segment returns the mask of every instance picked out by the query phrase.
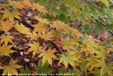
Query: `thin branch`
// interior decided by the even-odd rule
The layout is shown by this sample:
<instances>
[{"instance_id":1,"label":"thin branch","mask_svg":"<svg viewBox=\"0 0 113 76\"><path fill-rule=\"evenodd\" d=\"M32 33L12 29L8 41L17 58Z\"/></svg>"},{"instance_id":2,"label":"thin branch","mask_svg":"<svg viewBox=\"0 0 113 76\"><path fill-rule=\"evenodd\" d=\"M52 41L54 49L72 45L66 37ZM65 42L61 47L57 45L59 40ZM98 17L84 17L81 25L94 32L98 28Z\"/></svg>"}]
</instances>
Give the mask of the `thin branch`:
<instances>
[{"instance_id":1,"label":"thin branch","mask_svg":"<svg viewBox=\"0 0 113 76\"><path fill-rule=\"evenodd\" d=\"M52 44L54 47L54 49L55 47L57 51L58 50L62 53L60 54L64 54L64 53L61 48L57 46L54 42L49 40L48 42Z\"/></svg>"},{"instance_id":2,"label":"thin branch","mask_svg":"<svg viewBox=\"0 0 113 76\"><path fill-rule=\"evenodd\" d=\"M94 20L96 21L104 26L106 26L106 24L96 19ZM110 30L109 32L113 37L113 34Z\"/></svg>"}]
</instances>

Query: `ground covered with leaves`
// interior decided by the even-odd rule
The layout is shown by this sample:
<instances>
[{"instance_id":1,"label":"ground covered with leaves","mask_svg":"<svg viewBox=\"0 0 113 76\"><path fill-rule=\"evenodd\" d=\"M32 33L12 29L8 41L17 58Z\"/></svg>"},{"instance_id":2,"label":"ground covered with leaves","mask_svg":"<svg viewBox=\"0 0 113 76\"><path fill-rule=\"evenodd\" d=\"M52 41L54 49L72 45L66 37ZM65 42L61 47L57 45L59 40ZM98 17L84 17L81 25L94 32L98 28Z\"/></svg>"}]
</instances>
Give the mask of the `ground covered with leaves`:
<instances>
[{"instance_id":1,"label":"ground covered with leaves","mask_svg":"<svg viewBox=\"0 0 113 76\"><path fill-rule=\"evenodd\" d=\"M87 0L18 0L14 1L10 0L1 0L0 3L0 75L9 76L13 76L17 75L22 76L113 76L113 72L112 74L113 68L113 13L112 15L113 9L112 10L113 5L113 1L109 0L97 0L93 1Z\"/></svg>"}]
</instances>

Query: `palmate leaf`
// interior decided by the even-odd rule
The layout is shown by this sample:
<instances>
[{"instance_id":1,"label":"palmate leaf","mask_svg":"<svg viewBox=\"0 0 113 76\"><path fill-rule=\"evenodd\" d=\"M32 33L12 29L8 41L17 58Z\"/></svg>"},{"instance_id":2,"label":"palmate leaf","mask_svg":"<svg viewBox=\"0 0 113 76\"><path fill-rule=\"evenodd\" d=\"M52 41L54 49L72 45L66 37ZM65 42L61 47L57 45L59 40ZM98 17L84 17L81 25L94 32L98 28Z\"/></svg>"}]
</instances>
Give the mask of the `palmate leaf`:
<instances>
[{"instance_id":1,"label":"palmate leaf","mask_svg":"<svg viewBox=\"0 0 113 76\"><path fill-rule=\"evenodd\" d=\"M15 25L16 31L17 29L20 33L29 35L30 33L29 29L22 24L21 25L17 24Z\"/></svg>"},{"instance_id":2,"label":"palmate leaf","mask_svg":"<svg viewBox=\"0 0 113 76\"><path fill-rule=\"evenodd\" d=\"M15 9L19 8L20 10L23 6L21 2L19 1L13 1L9 0L10 3L8 4L14 7L12 8L17 8Z\"/></svg>"},{"instance_id":3,"label":"palmate leaf","mask_svg":"<svg viewBox=\"0 0 113 76\"><path fill-rule=\"evenodd\" d=\"M40 17L35 17L35 19L36 19L40 22L45 24L49 24L50 23L47 19L43 19Z\"/></svg>"},{"instance_id":4,"label":"palmate leaf","mask_svg":"<svg viewBox=\"0 0 113 76\"><path fill-rule=\"evenodd\" d=\"M74 68L75 66L75 61L78 61L77 57L73 56L75 55L71 53L67 53L63 54L60 54L60 59L59 63L60 63L64 62L65 68L68 68L68 63L72 65Z\"/></svg>"},{"instance_id":5,"label":"palmate leaf","mask_svg":"<svg viewBox=\"0 0 113 76\"><path fill-rule=\"evenodd\" d=\"M79 65L82 73L85 72L87 75L87 71L86 64L87 66L87 61L85 59L81 61Z\"/></svg>"},{"instance_id":6,"label":"palmate leaf","mask_svg":"<svg viewBox=\"0 0 113 76\"><path fill-rule=\"evenodd\" d=\"M13 74L18 75L18 73L16 69L17 68L21 68L22 66L16 64L17 61L10 61L9 64L10 65L4 66L4 70L3 73L5 75L6 74L10 74L7 76L11 76Z\"/></svg>"},{"instance_id":7,"label":"palmate leaf","mask_svg":"<svg viewBox=\"0 0 113 76\"><path fill-rule=\"evenodd\" d=\"M89 61L87 64L85 68L89 67L90 66L91 66L90 71L92 72L93 69L95 64L99 63L98 62L97 59L98 61L98 57L92 56L89 58L85 60Z\"/></svg>"},{"instance_id":8,"label":"palmate leaf","mask_svg":"<svg viewBox=\"0 0 113 76\"><path fill-rule=\"evenodd\" d=\"M75 0L63 0L62 3L66 3L67 8L69 4L73 6L74 3L76 3Z\"/></svg>"},{"instance_id":9,"label":"palmate leaf","mask_svg":"<svg viewBox=\"0 0 113 76\"><path fill-rule=\"evenodd\" d=\"M113 74L112 75L113 65L111 64L107 64L103 61L98 60L98 63L93 66L97 67L101 67L100 72L100 76L101 76L107 72L108 74L112 76Z\"/></svg>"},{"instance_id":10,"label":"palmate leaf","mask_svg":"<svg viewBox=\"0 0 113 76\"><path fill-rule=\"evenodd\" d=\"M38 33L33 32L29 34L25 37L28 37L32 40L36 40L40 37L36 34Z\"/></svg>"},{"instance_id":11,"label":"palmate leaf","mask_svg":"<svg viewBox=\"0 0 113 76\"><path fill-rule=\"evenodd\" d=\"M8 46L4 44L0 47L0 55L3 56L10 56L9 53L12 53L17 51L15 51L10 49L14 46L12 45L8 45Z\"/></svg>"},{"instance_id":12,"label":"palmate leaf","mask_svg":"<svg viewBox=\"0 0 113 76\"><path fill-rule=\"evenodd\" d=\"M45 74L50 73L54 70L48 69L49 65L49 63L47 61L42 67L42 63L41 59L40 58L38 62L38 66L35 64L33 64L34 68L36 71L34 72L42 74L40 73L47 73ZM43 75L46 76L48 75ZM40 76L41 76L41 75L40 74Z\"/></svg>"},{"instance_id":13,"label":"palmate leaf","mask_svg":"<svg viewBox=\"0 0 113 76\"><path fill-rule=\"evenodd\" d=\"M46 9L47 8L45 8L37 3L31 2L28 0L23 0L22 2L23 6L27 7L28 9L28 7L32 9L34 12L35 9L42 13L46 14L47 13L48 13Z\"/></svg>"},{"instance_id":14,"label":"palmate leaf","mask_svg":"<svg viewBox=\"0 0 113 76\"><path fill-rule=\"evenodd\" d=\"M87 45L86 44L82 44L81 47L80 53L81 52L85 51L87 57L89 55L89 51Z\"/></svg>"},{"instance_id":15,"label":"palmate leaf","mask_svg":"<svg viewBox=\"0 0 113 76\"><path fill-rule=\"evenodd\" d=\"M46 28L43 23L39 22L38 24L31 25L36 28L32 31L34 32L37 32L41 33L42 31L46 31Z\"/></svg>"},{"instance_id":16,"label":"palmate leaf","mask_svg":"<svg viewBox=\"0 0 113 76\"><path fill-rule=\"evenodd\" d=\"M5 13L4 14L1 20L2 20L8 17L13 23L14 17L20 20L19 14L20 16L21 14L17 11L15 10L11 12L7 9L6 9L0 12L3 12L1 13Z\"/></svg>"},{"instance_id":17,"label":"palmate leaf","mask_svg":"<svg viewBox=\"0 0 113 76\"><path fill-rule=\"evenodd\" d=\"M7 18L6 22L2 21L1 22L2 26L1 24L0 29L3 29L1 30L5 31L5 33L9 31L14 25L13 26L14 23L9 21Z\"/></svg>"},{"instance_id":18,"label":"palmate leaf","mask_svg":"<svg viewBox=\"0 0 113 76\"><path fill-rule=\"evenodd\" d=\"M68 25L63 22L57 20L57 21L52 22L52 25L57 29L61 29L65 27L65 25Z\"/></svg>"},{"instance_id":19,"label":"palmate leaf","mask_svg":"<svg viewBox=\"0 0 113 76\"><path fill-rule=\"evenodd\" d=\"M111 56L110 53L110 51L106 51L103 46L99 46L100 50L101 51L95 51L95 52L97 55L97 57L102 57L100 58L105 59Z\"/></svg>"},{"instance_id":20,"label":"palmate leaf","mask_svg":"<svg viewBox=\"0 0 113 76\"><path fill-rule=\"evenodd\" d=\"M51 50L50 48L46 51L42 51L40 55L39 54L38 59L39 57L43 57L42 60L42 67L44 65L47 60L52 67L52 58L57 59L55 55L53 53L57 52L55 50Z\"/></svg>"},{"instance_id":21,"label":"palmate leaf","mask_svg":"<svg viewBox=\"0 0 113 76\"><path fill-rule=\"evenodd\" d=\"M26 75L23 74L27 74L27 76L29 76L31 75L29 75L30 73L30 72L27 66L26 66L25 70L21 68L20 67L20 71L23 75L24 76L26 76ZM21 75L20 74L20 76L21 76Z\"/></svg>"},{"instance_id":22,"label":"palmate leaf","mask_svg":"<svg viewBox=\"0 0 113 76\"><path fill-rule=\"evenodd\" d=\"M5 45L7 45L9 41L10 42L13 44L13 43L12 39L15 38L9 35L4 36L6 35L2 35L0 38L2 38L0 42L2 44L4 41Z\"/></svg>"},{"instance_id":23,"label":"palmate leaf","mask_svg":"<svg viewBox=\"0 0 113 76\"><path fill-rule=\"evenodd\" d=\"M33 56L31 57L34 57L39 50L41 53L42 49L43 48L39 45L39 41L38 43L33 41L33 43L31 44L26 44L31 47L27 52L29 52L33 51Z\"/></svg>"},{"instance_id":24,"label":"palmate leaf","mask_svg":"<svg viewBox=\"0 0 113 76\"><path fill-rule=\"evenodd\" d=\"M48 40L52 40L50 39L55 36L52 35L52 32L47 32L47 34L44 30L41 34L39 32L39 36L46 41Z\"/></svg>"},{"instance_id":25,"label":"palmate leaf","mask_svg":"<svg viewBox=\"0 0 113 76\"><path fill-rule=\"evenodd\" d=\"M62 37L61 40L61 44L63 45L63 49L69 50L72 49L76 49L72 46L74 45L77 44L71 41L70 40L68 36L67 38L63 39Z\"/></svg>"}]
</instances>

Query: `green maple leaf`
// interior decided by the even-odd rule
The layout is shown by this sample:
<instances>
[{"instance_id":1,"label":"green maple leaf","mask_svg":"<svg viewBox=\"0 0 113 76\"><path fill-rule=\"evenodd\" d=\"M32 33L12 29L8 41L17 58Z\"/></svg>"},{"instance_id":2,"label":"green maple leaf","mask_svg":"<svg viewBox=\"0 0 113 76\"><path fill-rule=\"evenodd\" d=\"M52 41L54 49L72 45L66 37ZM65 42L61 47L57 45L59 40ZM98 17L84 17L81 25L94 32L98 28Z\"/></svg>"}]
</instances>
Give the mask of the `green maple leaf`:
<instances>
[{"instance_id":1,"label":"green maple leaf","mask_svg":"<svg viewBox=\"0 0 113 76\"><path fill-rule=\"evenodd\" d=\"M49 65L50 64L46 62L42 67L42 63L41 59L39 59L38 63L38 67L36 64L33 64L34 68L36 71L34 72L39 73L50 73L54 70L48 69ZM48 75L43 75L46 76Z\"/></svg>"},{"instance_id":2,"label":"green maple leaf","mask_svg":"<svg viewBox=\"0 0 113 76\"><path fill-rule=\"evenodd\" d=\"M71 54L68 53L64 53L66 54L60 54L61 57L60 58L59 64L60 63L64 62L65 67L67 68L68 67L68 63L72 65L74 68L75 66L75 61L79 61L78 60L74 55L75 54L69 53Z\"/></svg>"},{"instance_id":3,"label":"green maple leaf","mask_svg":"<svg viewBox=\"0 0 113 76\"><path fill-rule=\"evenodd\" d=\"M104 75L106 72L110 75L112 76L113 65L111 64L107 64L103 61L98 60L98 63L93 66L97 67L101 67L100 72L100 76Z\"/></svg>"},{"instance_id":4,"label":"green maple leaf","mask_svg":"<svg viewBox=\"0 0 113 76\"><path fill-rule=\"evenodd\" d=\"M27 75L28 76L31 76L29 75L30 73L30 72L27 66L26 66L25 70L21 68L20 67L20 71L22 74L27 73ZM26 75L22 75L25 76L26 76ZM21 76L21 75L20 74L20 76Z\"/></svg>"}]
</instances>

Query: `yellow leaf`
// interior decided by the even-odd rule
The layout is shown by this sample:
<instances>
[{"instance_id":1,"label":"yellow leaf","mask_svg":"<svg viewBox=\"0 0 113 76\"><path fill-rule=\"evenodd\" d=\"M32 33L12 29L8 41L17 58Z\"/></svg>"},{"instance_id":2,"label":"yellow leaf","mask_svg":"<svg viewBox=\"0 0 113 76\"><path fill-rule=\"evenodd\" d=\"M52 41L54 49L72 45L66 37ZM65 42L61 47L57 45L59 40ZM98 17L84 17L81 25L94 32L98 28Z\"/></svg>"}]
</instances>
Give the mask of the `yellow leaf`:
<instances>
[{"instance_id":1,"label":"yellow leaf","mask_svg":"<svg viewBox=\"0 0 113 76\"><path fill-rule=\"evenodd\" d=\"M13 23L14 17L15 17L20 20L19 14L20 16L21 14L17 11L16 10L12 11L12 12L7 9L6 9L0 12L3 12L1 13L5 13L4 14L1 20L2 20L8 17Z\"/></svg>"},{"instance_id":2,"label":"yellow leaf","mask_svg":"<svg viewBox=\"0 0 113 76\"><path fill-rule=\"evenodd\" d=\"M55 36L52 35L52 32L45 33L45 31L43 31L41 35L39 32L39 36L46 41L48 40L52 40L50 39Z\"/></svg>"},{"instance_id":3,"label":"yellow leaf","mask_svg":"<svg viewBox=\"0 0 113 76\"><path fill-rule=\"evenodd\" d=\"M38 24L31 25L36 28L33 30L33 32L37 32L41 33L42 31L46 31L46 26L45 28L44 24L39 22Z\"/></svg>"},{"instance_id":4,"label":"yellow leaf","mask_svg":"<svg viewBox=\"0 0 113 76\"><path fill-rule=\"evenodd\" d=\"M43 19L40 17L35 17L35 19L36 19L40 22L45 24L49 24L50 23L47 19Z\"/></svg>"},{"instance_id":5,"label":"yellow leaf","mask_svg":"<svg viewBox=\"0 0 113 76\"><path fill-rule=\"evenodd\" d=\"M40 5L37 3L31 2L28 0L23 0L22 2L23 6L28 8L28 7L34 11L36 9L40 12L45 14L48 13L46 9L47 8L45 8L41 5Z\"/></svg>"},{"instance_id":6,"label":"yellow leaf","mask_svg":"<svg viewBox=\"0 0 113 76\"><path fill-rule=\"evenodd\" d=\"M0 46L0 52L1 56L10 56L9 53L12 53L17 51L15 51L10 49L14 46L12 45L6 46L8 45L3 44L1 48Z\"/></svg>"},{"instance_id":7,"label":"yellow leaf","mask_svg":"<svg viewBox=\"0 0 113 76\"><path fill-rule=\"evenodd\" d=\"M17 8L15 9L19 8L20 10L23 6L21 2L19 1L13 1L9 0L10 3L8 4L14 7L12 8Z\"/></svg>"},{"instance_id":8,"label":"yellow leaf","mask_svg":"<svg viewBox=\"0 0 113 76\"><path fill-rule=\"evenodd\" d=\"M29 0L22 0L22 2L20 2L24 5L22 6L29 8L27 7L32 8L33 5L32 4Z\"/></svg>"},{"instance_id":9,"label":"yellow leaf","mask_svg":"<svg viewBox=\"0 0 113 76\"><path fill-rule=\"evenodd\" d=\"M23 34L28 34L26 35L30 34L30 33L29 29L22 24L21 25L17 24L16 23L15 27L19 32Z\"/></svg>"},{"instance_id":10,"label":"yellow leaf","mask_svg":"<svg viewBox=\"0 0 113 76\"><path fill-rule=\"evenodd\" d=\"M85 51L87 57L89 55L89 51L87 45L86 44L82 44L81 47L81 48L80 52L84 52Z\"/></svg>"},{"instance_id":11,"label":"yellow leaf","mask_svg":"<svg viewBox=\"0 0 113 76\"><path fill-rule=\"evenodd\" d=\"M55 55L52 53L57 52L55 50L51 50L50 48L46 51L42 51L42 53L37 57L40 58L38 57L43 57L42 62L42 67L44 65L47 60L52 67L52 58L53 58L57 59Z\"/></svg>"},{"instance_id":12,"label":"yellow leaf","mask_svg":"<svg viewBox=\"0 0 113 76\"><path fill-rule=\"evenodd\" d=\"M68 63L71 64L74 68L75 66L75 61L79 61L78 60L74 55L74 54L69 53L71 54L67 53L64 53L66 54L61 54L60 57L61 55L59 63L64 62L65 67L67 68L68 67Z\"/></svg>"},{"instance_id":13,"label":"yellow leaf","mask_svg":"<svg viewBox=\"0 0 113 76\"><path fill-rule=\"evenodd\" d=\"M21 68L22 66L15 64L17 61L13 61L13 62L10 61L8 66L4 66L4 69L3 74L12 74L18 75L18 73L16 69L17 68ZM9 76L10 75L8 75L8 76Z\"/></svg>"},{"instance_id":14,"label":"yellow leaf","mask_svg":"<svg viewBox=\"0 0 113 76\"><path fill-rule=\"evenodd\" d=\"M30 37L31 40L36 40L40 37L37 35L38 34L34 32L29 34L25 37Z\"/></svg>"},{"instance_id":15,"label":"yellow leaf","mask_svg":"<svg viewBox=\"0 0 113 76\"><path fill-rule=\"evenodd\" d=\"M39 50L41 53L42 49L43 48L39 45L40 44L33 41L33 44L26 44L31 47L27 52L29 52L33 51L33 56L31 57L34 57Z\"/></svg>"},{"instance_id":16,"label":"yellow leaf","mask_svg":"<svg viewBox=\"0 0 113 76\"><path fill-rule=\"evenodd\" d=\"M70 36L75 33L73 32L74 28L67 26L64 28L63 27L64 32L62 32Z\"/></svg>"},{"instance_id":17,"label":"yellow leaf","mask_svg":"<svg viewBox=\"0 0 113 76\"><path fill-rule=\"evenodd\" d=\"M100 58L105 59L109 57L110 57L110 51L106 51L103 46L99 46L100 50L101 51L95 51L95 52L97 55L97 57L102 57Z\"/></svg>"},{"instance_id":18,"label":"yellow leaf","mask_svg":"<svg viewBox=\"0 0 113 76\"><path fill-rule=\"evenodd\" d=\"M0 11L3 7L3 4L0 3Z\"/></svg>"},{"instance_id":19,"label":"yellow leaf","mask_svg":"<svg viewBox=\"0 0 113 76\"><path fill-rule=\"evenodd\" d=\"M84 37L85 39L84 43L89 46L94 44L96 42L94 41L98 41L91 36L88 36L86 33Z\"/></svg>"},{"instance_id":20,"label":"yellow leaf","mask_svg":"<svg viewBox=\"0 0 113 76\"><path fill-rule=\"evenodd\" d=\"M46 9L41 5L37 4L39 3L34 3L33 1L33 10L37 9L38 11L45 14L48 13Z\"/></svg>"},{"instance_id":21,"label":"yellow leaf","mask_svg":"<svg viewBox=\"0 0 113 76\"><path fill-rule=\"evenodd\" d=\"M4 67L0 66L0 69L4 69Z\"/></svg>"},{"instance_id":22,"label":"yellow leaf","mask_svg":"<svg viewBox=\"0 0 113 76\"><path fill-rule=\"evenodd\" d=\"M90 71L92 72L93 69L95 64L99 63L98 62L98 60L97 62L98 58L94 56L89 57L91 58L85 59L89 61L85 68L89 67L90 66L91 66Z\"/></svg>"},{"instance_id":23,"label":"yellow leaf","mask_svg":"<svg viewBox=\"0 0 113 76\"><path fill-rule=\"evenodd\" d=\"M101 76L106 73L106 72L112 76L112 72L113 68L112 64L107 64L103 61L98 60L98 63L93 66L97 67L101 67L100 72L100 74Z\"/></svg>"},{"instance_id":24,"label":"yellow leaf","mask_svg":"<svg viewBox=\"0 0 113 76\"><path fill-rule=\"evenodd\" d=\"M5 31L5 33L9 31L14 25L14 23L10 22L7 18L6 22L2 21L1 20L1 24L0 29L4 31Z\"/></svg>"},{"instance_id":25,"label":"yellow leaf","mask_svg":"<svg viewBox=\"0 0 113 76\"><path fill-rule=\"evenodd\" d=\"M77 43L72 42L69 38L68 36L67 38L63 39L62 37L61 40L61 44L63 45L63 49L68 49L66 50L75 49L73 46L74 45Z\"/></svg>"},{"instance_id":26,"label":"yellow leaf","mask_svg":"<svg viewBox=\"0 0 113 76\"><path fill-rule=\"evenodd\" d=\"M64 28L66 24L63 22L59 21L55 21L51 23L53 24L52 25L55 27L57 28L55 29L59 29L60 27L60 29Z\"/></svg>"},{"instance_id":27,"label":"yellow leaf","mask_svg":"<svg viewBox=\"0 0 113 76\"><path fill-rule=\"evenodd\" d=\"M10 42L13 44L12 38L14 37L8 35L4 36L6 35L2 35L0 38L2 38L1 41L1 45L4 41L6 46L7 45L9 41Z\"/></svg>"}]
</instances>

